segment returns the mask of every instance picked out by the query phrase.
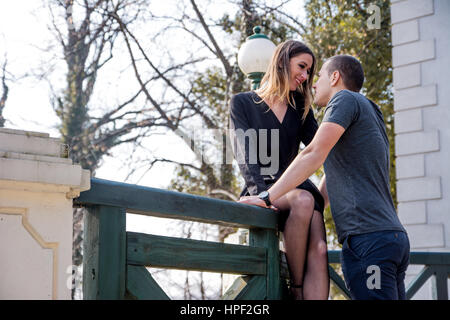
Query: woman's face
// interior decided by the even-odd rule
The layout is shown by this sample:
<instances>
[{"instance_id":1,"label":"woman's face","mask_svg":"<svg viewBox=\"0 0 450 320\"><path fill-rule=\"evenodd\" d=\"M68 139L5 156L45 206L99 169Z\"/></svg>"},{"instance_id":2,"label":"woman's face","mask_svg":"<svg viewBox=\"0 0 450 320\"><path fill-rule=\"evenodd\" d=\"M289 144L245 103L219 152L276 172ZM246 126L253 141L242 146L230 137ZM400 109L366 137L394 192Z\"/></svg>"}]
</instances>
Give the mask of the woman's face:
<instances>
[{"instance_id":1,"label":"woman's face","mask_svg":"<svg viewBox=\"0 0 450 320\"><path fill-rule=\"evenodd\" d=\"M295 56L290 59L290 73L289 71L290 77L289 82L290 90L293 91L298 87L305 81L308 80L313 62L313 58L310 54L306 53L302 53Z\"/></svg>"}]
</instances>

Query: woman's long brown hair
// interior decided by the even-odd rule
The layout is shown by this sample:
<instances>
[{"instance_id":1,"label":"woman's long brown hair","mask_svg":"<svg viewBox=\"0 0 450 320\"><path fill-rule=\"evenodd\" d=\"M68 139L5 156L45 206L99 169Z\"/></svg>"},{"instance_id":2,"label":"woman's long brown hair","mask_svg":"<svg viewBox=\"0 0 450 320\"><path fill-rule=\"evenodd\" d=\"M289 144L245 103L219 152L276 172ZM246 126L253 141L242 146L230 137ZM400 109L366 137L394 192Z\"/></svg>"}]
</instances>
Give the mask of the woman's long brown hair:
<instances>
[{"instance_id":1,"label":"woman's long brown hair","mask_svg":"<svg viewBox=\"0 0 450 320\"><path fill-rule=\"evenodd\" d=\"M312 84L315 72L316 61L313 53L304 43L294 40L288 40L278 45L275 50L266 73L262 79L260 88L255 91L262 100L263 101L272 101L276 98L288 102L288 104L296 108L295 101L289 87L290 72L290 59L300 54L305 53L309 54L313 57L313 62L310 69L310 73L307 80L297 87L296 91L300 92L304 98L304 111L301 119L305 119L310 109L313 100L312 89Z\"/></svg>"}]
</instances>

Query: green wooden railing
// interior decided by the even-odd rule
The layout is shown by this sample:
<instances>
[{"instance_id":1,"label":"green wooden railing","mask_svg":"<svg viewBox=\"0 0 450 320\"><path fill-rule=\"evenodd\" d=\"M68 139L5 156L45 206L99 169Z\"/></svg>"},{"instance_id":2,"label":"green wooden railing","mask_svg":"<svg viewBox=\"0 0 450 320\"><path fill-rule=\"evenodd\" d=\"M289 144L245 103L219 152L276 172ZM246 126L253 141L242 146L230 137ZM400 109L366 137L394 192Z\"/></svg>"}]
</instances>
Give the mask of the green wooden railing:
<instances>
[{"instance_id":1,"label":"green wooden railing","mask_svg":"<svg viewBox=\"0 0 450 320\"><path fill-rule=\"evenodd\" d=\"M245 275L242 279L247 285L237 293L225 295L231 299L280 299L282 295L282 281L280 277L279 244L276 215L270 210L231 202L175 192L97 179L91 179L91 190L81 193L80 197L74 200L74 205L86 207L87 213L85 220L83 283L83 299L122 299L126 298L149 299L169 299L144 267L167 268L226 273ZM143 215L192 221L250 229L249 246L228 244L126 232L126 212Z\"/></svg>"},{"instance_id":2,"label":"green wooden railing","mask_svg":"<svg viewBox=\"0 0 450 320\"><path fill-rule=\"evenodd\" d=\"M145 267L203 271L236 274L241 275L223 298L228 299L244 300L283 299L287 297L286 278L288 277L284 257L279 248L279 235L277 229L277 216L272 210L216 199L93 178L91 182L91 189L81 193L80 197L74 200L74 206L85 208L83 276L83 299L169 299L165 292L152 277ZM126 232L126 213L198 222L249 229L249 246L238 245ZM450 253L412 252L411 257L411 264L422 264L426 267L408 289L407 295L410 299L430 276L434 276L437 299L448 299L447 290L447 279L450 269ZM333 269L329 267L331 281L342 291L345 298L350 296L343 279ZM339 263L339 251L328 251L329 263Z\"/></svg>"}]
</instances>

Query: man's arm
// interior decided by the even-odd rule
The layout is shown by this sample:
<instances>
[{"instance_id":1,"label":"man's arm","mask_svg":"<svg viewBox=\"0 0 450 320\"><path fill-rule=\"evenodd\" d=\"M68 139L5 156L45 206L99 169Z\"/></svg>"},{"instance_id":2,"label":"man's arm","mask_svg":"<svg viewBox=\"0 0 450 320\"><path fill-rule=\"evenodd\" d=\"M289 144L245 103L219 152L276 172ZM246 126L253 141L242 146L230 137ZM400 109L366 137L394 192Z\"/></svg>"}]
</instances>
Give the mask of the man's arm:
<instances>
[{"instance_id":1,"label":"man's arm","mask_svg":"<svg viewBox=\"0 0 450 320\"><path fill-rule=\"evenodd\" d=\"M343 127L335 123L327 122L322 124L321 124L313 140L294 160L276 183L269 189L271 203L306 180L318 169L322 166L331 150L343 134L345 130Z\"/></svg>"},{"instance_id":2,"label":"man's arm","mask_svg":"<svg viewBox=\"0 0 450 320\"><path fill-rule=\"evenodd\" d=\"M331 150L343 134L345 130L342 126L332 122L326 122L321 124L312 142L298 155L296 157L277 182L269 189L270 201L273 202L309 178L316 170L322 166ZM256 197L247 197L241 200L242 203L252 204L266 207L265 202Z\"/></svg>"}]
</instances>

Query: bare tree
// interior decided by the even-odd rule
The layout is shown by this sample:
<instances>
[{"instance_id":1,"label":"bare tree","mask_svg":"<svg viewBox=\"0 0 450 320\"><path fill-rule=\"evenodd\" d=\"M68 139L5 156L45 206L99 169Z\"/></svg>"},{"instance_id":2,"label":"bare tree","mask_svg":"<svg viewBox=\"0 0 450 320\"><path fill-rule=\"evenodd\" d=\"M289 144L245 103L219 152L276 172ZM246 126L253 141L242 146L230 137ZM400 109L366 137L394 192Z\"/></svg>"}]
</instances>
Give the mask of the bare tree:
<instances>
[{"instance_id":1,"label":"bare tree","mask_svg":"<svg viewBox=\"0 0 450 320\"><path fill-rule=\"evenodd\" d=\"M226 156L227 149L225 130L228 126L228 103L232 94L249 89L249 84L237 65L237 48L252 32L252 27L258 24L268 27L271 35L276 35L277 28L271 28L269 21L263 18L254 0L244 0L228 3L235 8L235 17L211 18L208 8L216 3L209 0L189 0L174 2L178 9L162 16L154 13L151 0L49 0L48 7L51 18L50 27L61 50L67 71L64 89L53 89L53 106L61 122L60 132L64 142L70 146L70 156L74 161L91 170L93 174L102 163L103 156L111 155L113 148L126 144L132 145L134 150L146 151L145 139L155 134L169 131L183 139L197 160L192 163L163 158L149 152L148 158L137 162L132 153L128 158L129 178L140 168L144 168L147 174L155 164L163 162L176 164L178 176L171 187L180 191L201 194L234 201L239 188L236 169L230 163L215 163L212 159ZM105 69L124 49L129 58L129 65L138 84L115 104L101 105L93 102L97 80ZM82 210L74 209L74 244L73 263L78 266L81 262ZM192 124L222 133L216 141L195 139ZM182 37L186 47L181 57L167 48L167 40L173 35L172 30ZM222 241L234 228L220 228L218 238ZM207 156L200 151L206 147L216 151ZM147 28L154 31L152 36L145 36L145 32ZM205 298L205 290L200 287L200 291ZM52 88L57 88L58 84L52 84Z\"/></svg>"},{"instance_id":2,"label":"bare tree","mask_svg":"<svg viewBox=\"0 0 450 320\"><path fill-rule=\"evenodd\" d=\"M135 20L143 1L130 1L124 0L115 2L108 0L84 0L82 4L75 3L74 0L55 0L49 3L49 8L52 18L52 29L63 51L63 56L67 67L66 88L61 93L56 93L53 99L55 111L61 120L60 132L64 143L68 144L71 149L71 158L93 172L97 169L103 156L107 154L112 147L125 143L136 141L139 135L132 133L133 129L150 127L158 121L154 117L142 115L142 110L127 110L128 106L136 100L140 94L139 90L117 106L111 108L101 116L94 118L89 115L90 102L99 72L113 57L114 44L118 31L111 14L122 15L127 24ZM74 15L76 11L83 13L81 21L75 21ZM61 14L64 16L64 24L60 23Z\"/></svg>"},{"instance_id":3,"label":"bare tree","mask_svg":"<svg viewBox=\"0 0 450 320\"><path fill-rule=\"evenodd\" d=\"M139 88L126 99L114 106L94 106L106 110L103 114L94 117L90 115L91 105L91 100L99 73L113 58L114 46L119 30L114 17L120 16L123 23L132 24L137 18L146 1L142 0L85 0L81 1L67 0L53 0L48 2L48 8L51 18L50 28L62 50L63 58L67 68L65 88L59 91L53 90L54 94L53 98L54 108L61 122L60 131L63 142L70 146L70 156L74 162L80 163L83 168L90 169L93 175L100 164L103 156L108 155L112 148L127 143L135 143L147 135L150 128L159 126L160 117L136 103L142 92ZM83 209L74 209L73 260L73 265L80 265L82 260L81 250L82 236L82 225ZM164 69L162 74L169 71Z\"/></svg>"},{"instance_id":4,"label":"bare tree","mask_svg":"<svg viewBox=\"0 0 450 320\"><path fill-rule=\"evenodd\" d=\"M2 91L0 101L0 127L4 127L5 121L3 114L4 109L6 105L6 103L8 96L9 89L6 83L6 76L7 70L6 72L7 63L7 59L5 54L5 58L1 68L2 69L1 80Z\"/></svg>"}]
</instances>

